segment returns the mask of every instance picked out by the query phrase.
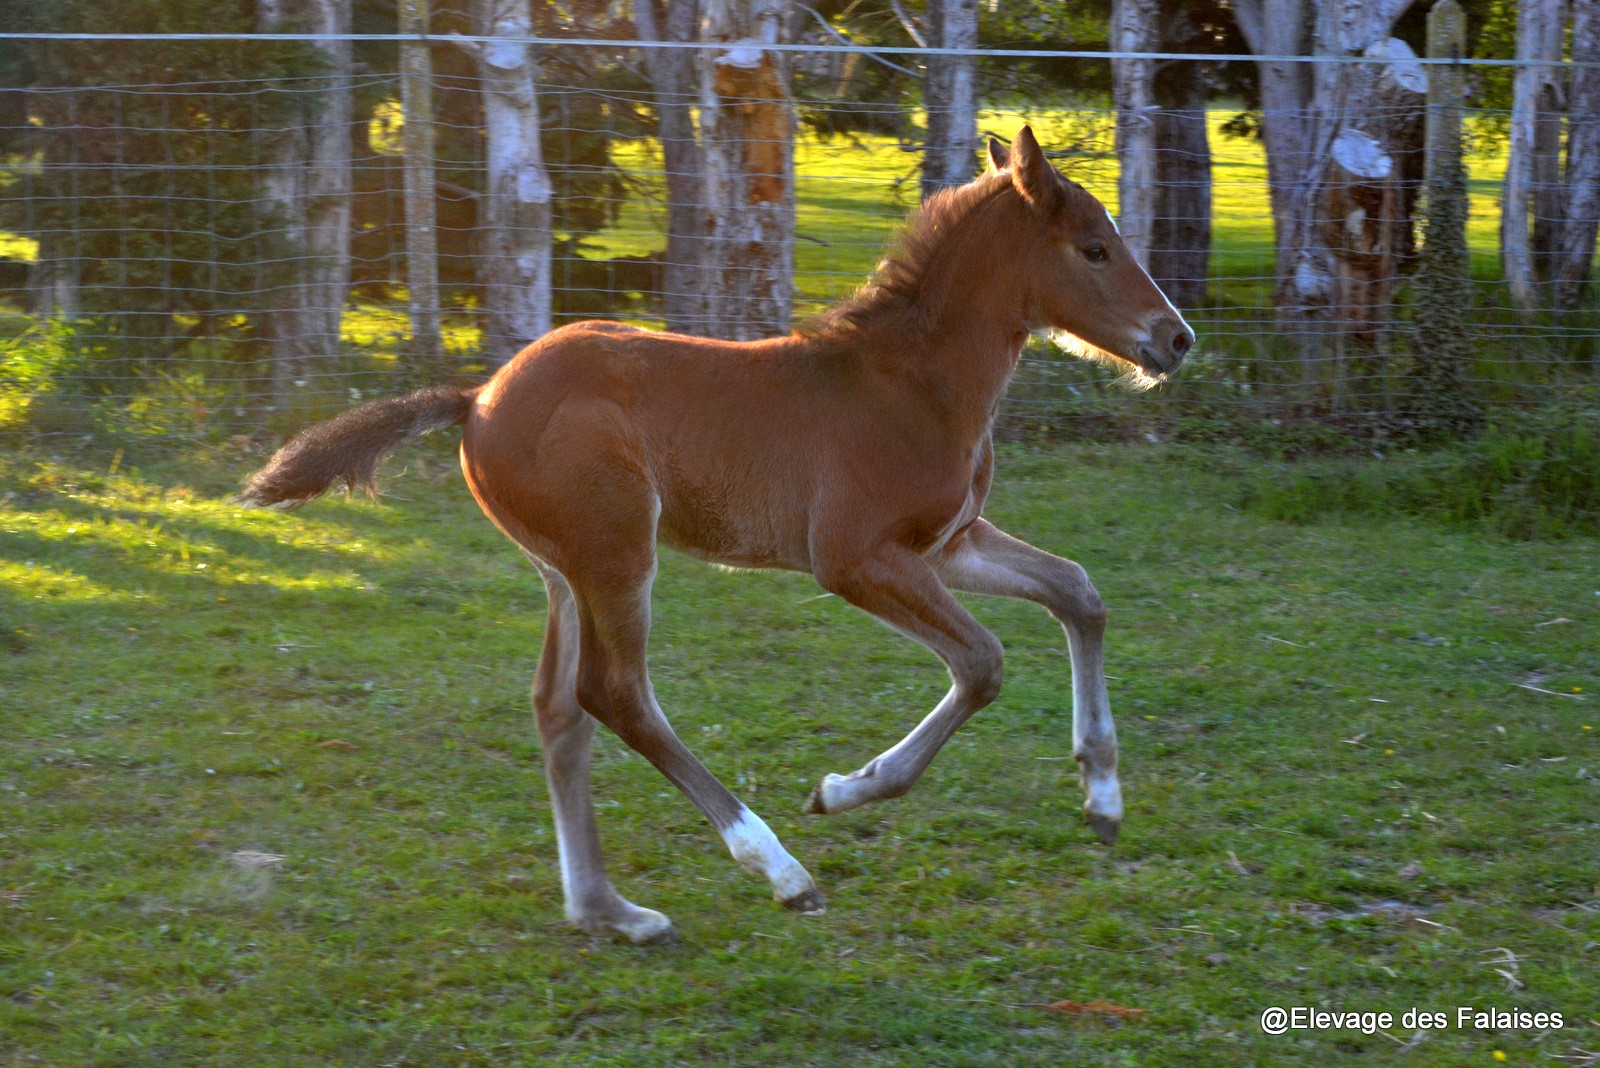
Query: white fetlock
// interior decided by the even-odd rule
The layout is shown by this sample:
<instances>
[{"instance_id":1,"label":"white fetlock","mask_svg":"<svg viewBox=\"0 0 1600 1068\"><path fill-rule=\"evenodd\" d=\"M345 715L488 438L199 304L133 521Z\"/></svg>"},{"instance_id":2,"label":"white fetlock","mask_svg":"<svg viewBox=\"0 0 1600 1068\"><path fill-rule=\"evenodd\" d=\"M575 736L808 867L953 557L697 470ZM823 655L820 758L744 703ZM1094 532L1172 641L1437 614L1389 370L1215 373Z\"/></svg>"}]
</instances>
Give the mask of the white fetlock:
<instances>
[{"instance_id":1,"label":"white fetlock","mask_svg":"<svg viewBox=\"0 0 1600 1068\"><path fill-rule=\"evenodd\" d=\"M586 933L597 936L620 934L635 944L651 944L672 941L677 937L676 929L668 917L657 911L637 906L623 900L617 906L602 912L579 915L569 913L568 919Z\"/></svg>"},{"instance_id":2,"label":"white fetlock","mask_svg":"<svg viewBox=\"0 0 1600 1068\"><path fill-rule=\"evenodd\" d=\"M748 871L766 877L772 885L775 899L784 903L804 898L808 893L815 894L815 884L808 872L784 849L776 836L759 816L745 808L736 822L722 833L733 858Z\"/></svg>"}]
</instances>

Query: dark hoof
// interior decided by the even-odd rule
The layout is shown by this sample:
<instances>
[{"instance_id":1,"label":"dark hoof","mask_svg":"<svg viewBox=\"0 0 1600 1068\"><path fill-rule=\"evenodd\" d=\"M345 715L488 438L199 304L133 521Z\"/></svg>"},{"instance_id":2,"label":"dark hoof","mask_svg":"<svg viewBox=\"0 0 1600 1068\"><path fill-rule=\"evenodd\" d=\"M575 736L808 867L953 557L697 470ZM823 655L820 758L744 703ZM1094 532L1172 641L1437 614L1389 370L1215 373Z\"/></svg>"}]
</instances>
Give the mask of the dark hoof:
<instances>
[{"instance_id":1,"label":"dark hoof","mask_svg":"<svg viewBox=\"0 0 1600 1068\"><path fill-rule=\"evenodd\" d=\"M811 792L802 810L807 814L828 814L822 799L822 788L820 784L811 791Z\"/></svg>"},{"instance_id":2,"label":"dark hoof","mask_svg":"<svg viewBox=\"0 0 1600 1068\"><path fill-rule=\"evenodd\" d=\"M796 895L781 902L784 908L802 915L820 915L826 912L825 898L816 888L812 887Z\"/></svg>"},{"instance_id":3,"label":"dark hoof","mask_svg":"<svg viewBox=\"0 0 1600 1068\"><path fill-rule=\"evenodd\" d=\"M1105 845L1113 845L1117 839L1120 827L1120 821L1103 816L1092 814L1086 814L1086 821L1093 831Z\"/></svg>"}]
</instances>

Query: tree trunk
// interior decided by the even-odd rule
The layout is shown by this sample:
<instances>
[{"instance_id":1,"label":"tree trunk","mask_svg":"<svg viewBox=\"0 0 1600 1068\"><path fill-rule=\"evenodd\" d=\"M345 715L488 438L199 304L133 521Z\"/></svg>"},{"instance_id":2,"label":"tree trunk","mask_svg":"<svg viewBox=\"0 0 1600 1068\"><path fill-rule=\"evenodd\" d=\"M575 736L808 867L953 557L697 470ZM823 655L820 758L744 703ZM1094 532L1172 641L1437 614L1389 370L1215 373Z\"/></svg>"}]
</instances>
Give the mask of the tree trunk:
<instances>
[{"instance_id":1,"label":"tree trunk","mask_svg":"<svg viewBox=\"0 0 1600 1068\"><path fill-rule=\"evenodd\" d=\"M426 366L436 362L442 351L437 255L435 157L433 121L431 56L427 42L409 41L400 43L402 101L407 271L409 316L411 328L410 359ZM425 35L429 29L428 0L399 0L399 27L402 34Z\"/></svg>"},{"instance_id":2,"label":"tree trunk","mask_svg":"<svg viewBox=\"0 0 1600 1068\"><path fill-rule=\"evenodd\" d=\"M31 312L42 319L58 319L68 322L78 316L79 309L78 274L77 258L72 253L73 236L54 230L37 233L38 252L29 274Z\"/></svg>"},{"instance_id":3,"label":"tree trunk","mask_svg":"<svg viewBox=\"0 0 1600 1068\"><path fill-rule=\"evenodd\" d=\"M1357 349L1374 352L1389 318L1394 287L1413 246L1412 217L1417 187L1406 175L1415 172L1422 147L1422 122L1425 112L1426 73L1407 44L1390 37L1368 48L1364 54L1376 62L1350 70L1347 81L1346 115L1333 142L1320 181L1320 236L1333 258L1337 288L1336 317L1343 332Z\"/></svg>"},{"instance_id":4,"label":"tree trunk","mask_svg":"<svg viewBox=\"0 0 1600 1068\"><path fill-rule=\"evenodd\" d=\"M1207 124L1207 91L1196 62L1186 61L1165 65L1157 72L1155 121L1157 200L1148 266L1154 280L1180 309L1199 307L1206 301L1212 225L1212 163ZM1174 50L1173 42L1163 41L1163 50Z\"/></svg>"},{"instance_id":5,"label":"tree trunk","mask_svg":"<svg viewBox=\"0 0 1600 1068\"><path fill-rule=\"evenodd\" d=\"M1308 64L1265 62L1258 65L1258 90L1262 113L1262 137L1265 149L1270 208L1274 225L1274 292L1286 291L1294 266L1295 206L1311 153L1311 70ZM1259 55L1303 55L1311 51L1310 17L1312 0L1234 0L1233 8L1238 26L1250 50Z\"/></svg>"},{"instance_id":6,"label":"tree trunk","mask_svg":"<svg viewBox=\"0 0 1600 1068\"><path fill-rule=\"evenodd\" d=\"M294 258L306 251L306 202L300 185L308 152L306 126L296 118L286 126L273 132L267 161L261 173L261 200L272 218L271 227L276 239L271 246L279 266L268 265L278 283L269 287L265 297L266 308L261 317L260 333L267 346L270 363L270 388L273 405L285 404L295 381L301 380L309 352L306 342L309 331L302 263ZM258 7L258 30L263 33L284 32L291 17L290 0L260 0Z\"/></svg>"},{"instance_id":7,"label":"tree trunk","mask_svg":"<svg viewBox=\"0 0 1600 1068\"><path fill-rule=\"evenodd\" d=\"M536 90L536 64L530 44L518 39L533 36L529 0L474 0L478 35L505 39L469 48L478 62L483 99L487 175L481 213L484 247L477 269L484 310L483 350L491 367L498 367L551 328L551 184L542 159L540 115Z\"/></svg>"},{"instance_id":8,"label":"tree trunk","mask_svg":"<svg viewBox=\"0 0 1600 1068\"><path fill-rule=\"evenodd\" d=\"M927 128L921 187L923 200L939 189L965 184L974 178L977 159L976 113L977 109L976 62L973 56L930 55L927 60L923 94ZM977 0L928 0L926 12L927 45L932 48L971 49L977 45Z\"/></svg>"},{"instance_id":9,"label":"tree trunk","mask_svg":"<svg viewBox=\"0 0 1600 1068\"><path fill-rule=\"evenodd\" d=\"M1521 0L1518 10L1517 59L1542 61L1515 69L1509 151L1503 189L1500 238L1503 269L1513 300L1526 316L1539 305L1538 281L1542 264L1535 259L1549 252L1555 210L1552 194L1559 176L1553 170L1559 154L1559 143L1552 144L1552 119L1559 123L1559 72L1564 30L1564 0Z\"/></svg>"},{"instance_id":10,"label":"tree trunk","mask_svg":"<svg viewBox=\"0 0 1600 1068\"><path fill-rule=\"evenodd\" d=\"M793 113L784 54L762 46L781 43L784 33L782 0L706 0L701 39L722 45L699 53L701 95L699 113L707 225L704 330L708 335L744 340L788 332L792 306L794 219L793 156Z\"/></svg>"},{"instance_id":11,"label":"tree trunk","mask_svg":"<svg viewBox=\"0 0 1600 1068\"><path fill-rule=\"evenodd\" d=\"M285 402L293 388L313 373L318 362L331 362L339 350L342 315L350 279L350 224L352 173L349 133L353 118L351 42L334 40L314 44L323 69L314 85L297 85L298 117L278 132L261 179L262 200L276 216L281 256L278 283L271 291L261 330L270 350L273 402ZM295 30L333 36L351 32L350 0L258 0L258 27L264 33Z\"/></svg>"},{"instance_id":12,"label":"tree trunk","mask_svg":"<svg viewBox=\"0 0 1600 1068\"><path fill-rule=\"evenodd\" d=\"M1296 337L1301 349L1305 381L1315 377L1342 301L1338 262L1326 241L1327 232L1319 216L1323 210L1330 153L1340 133L1347 129L1371 136L1362 126L1370 119L1352 93L1353 65L1340 63L1302 64L1296 73L1279 70L1280 64L1264 63L1260 75L1269 183L1275 227L1275 302L1280 325ZM1238 0L1234 8L1240 28L1253 52L1260 54L1308 54L1331 57L1358 56L1384 41L1412 0L1308 0L1274 0Z\"/></svg>"},{"instance_id":13,"label":"tree trunk","mask_svg":"<svg viewBox=\"0 0 1600 1068\"><path fill-rule=\"evenodd\" d=\"M667 241L663 271L663 316L668 329L688 333L705 333L705 235L704 164L694 120L698 81L695 51L687 49L644 49L645 64L651 80L657 114L667 198ZM701 16L698 0L666 0L664 19L654 0L634 0L635 24L640 41L697 41Z\"/></svg>"},{"instance_id":14,"label":"tree trunk","mask_svg":"<svg viewBox=\"0 0 1600 1068\"><path fill-rule=\"evenodd\" d=\"M1551 273L1556 307L1565 313L1580 309L1587 295L1600 221L1600 66L1573 66L1569 106L1564 221L1559 247ZM1600 0L1574 0L1571 38L1573 63L1600 64Z\"/></svg>"},{"instance_id":15,"label":"tree trunk","mask_svg":"<svg viewBox=\"0 0 1600 1068\"><path fill-rule=\"evenodd\" d=\"M1481 413L1472 396L1470 382L1475 343L1463 328L1474 306L1467 237L1468 191L1463 156L1462 110L1465 98L1465 71L1455 64L1434 64L1425 69L1428 86L1425 143L1426 229L1413 291L1415 348L1403 413L1409 418L1411 434L1424 440L1458 439L1479 425ZM1457 0L1436 0L1427 17L1428 56L1437 60L1460 58L1465 52L1466 16Z\"/></svg>"},{"instance_id":16,"label":"tree trunk","mask_svg":"<svg viewBox=\"0 0 1600 1068\"><path fill-rule=\"evenodd\" d=\"M307 258L305 263L308 346L312 359L332 361L339 352L343 311L349 289L351 265L350 234L352 180L349 129L353 121L352 46L349 40L328 40L315 45L327 66L326 91L318 96L319 111L307 129L308 164L305 179ZM309 31L332 36L351 33L352 20L351 0L306 0Z\"/></svg>"},{"instance_id":17,"label":"tree trunk","mask_svg":"<svg viewBox=\"0 0 1600 1068\"><path fill-rule=\"evenodd\" d=\"M1157 105L1155 95L1156 61L1147 59L1112 59L1113 100L1115 108L1115 141L1119 167L1118 188L1118 228L1130 251L1141 264L1149 268L1160 195L1157 153ZM1159 0L1113 0L1110 39L1112 52L1153 52L1159 50Z\"/></svg>"}]
</instances>

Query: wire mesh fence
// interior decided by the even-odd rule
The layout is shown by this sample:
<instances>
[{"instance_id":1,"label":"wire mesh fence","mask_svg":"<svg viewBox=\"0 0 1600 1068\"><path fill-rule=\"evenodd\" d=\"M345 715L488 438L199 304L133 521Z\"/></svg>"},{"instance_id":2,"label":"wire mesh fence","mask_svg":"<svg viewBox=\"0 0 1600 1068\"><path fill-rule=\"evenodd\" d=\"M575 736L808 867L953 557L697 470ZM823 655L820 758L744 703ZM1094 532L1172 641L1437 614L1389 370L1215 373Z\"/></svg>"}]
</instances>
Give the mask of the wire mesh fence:
<instances>
[{"instance_id":1,"label":"wire mesh fence","mask_svg":"<svg viewBox=\"0 0 1600 1068\"><path fill-rule=\"evenodd\" d=\"M756 237L680 231L716 215L705 181L686 183L670 115L686 120L690 149L704 154L705 87L663 80L648 49L627 43L537 46L535 183L546 192L543 245L512 236L494 210L493 102L466 46L436 43L425 118L395 68L273 69L250 42L192 42L192 62L137 83L101 84L82 68L0 91L0 434L120 432L158 437L248 434L421 382L486 375L502 355L486 303L532 249L549 260L512 298L547 299L551 325L596 317L715 334L730 330L706 309L744 287L741 270L782 291L780 331L859 287L918 198L928 114L902 57L842 49L787 54L779 151L731 157L770 160L779 214ZM1270 158L1266 121L1316 124L1319 114L1265 116L1245 100L1200 93L1191 106L1162 109L1160 221L1150 248L1151 267L1201 336L1198 350L1173 382L1141 397L1115 396L1112 374L1031 342L1007 402L1009 427L1073 432L1103 424L1112 408L1156 420L1236 413L1380 427L1404 408L1419 352L1414 278L1424 217L1421 129L1426 97L1374 105L1341 121L1396 133L1383 174L1320 184L1307 218L1333 278L1313 307L1291 293L1305 264L1286 261L1283 214L1269 178L1308 183L1308 157ZM1510 111L1479 106L1465 110L1466 232L1472 296L1454 326L1472 345L1464 384L1482 404L1528 404L1592 388L1596 378L1596 285L1561 304L1547 285L1520 302L1503 278L1500 230ZM1012 55L979 58L980 107L971 159L976 174L982 138L1008 139L1029 122L1063 173L1119 212L1115 110L1066 82L1047 95L1019 88ZM429 121L434 149L428 165L440 332L437 343L416 332L416 220L406 211L407 124ZM723 270L684 300L685 249L719 241L745 244L716 254ZM729 87L719 104L739 114L774 105L768 91ZM1535 210L1564 196L1560 166L1531 195ZM1553 257L1555 247L1534 218L1534 257ZM1183 59L1204 86L1217 57ZM1570 114L1567 135L1600 117ZM782 254L753 255L775 241Z\"/></svg>"}]
</instances>

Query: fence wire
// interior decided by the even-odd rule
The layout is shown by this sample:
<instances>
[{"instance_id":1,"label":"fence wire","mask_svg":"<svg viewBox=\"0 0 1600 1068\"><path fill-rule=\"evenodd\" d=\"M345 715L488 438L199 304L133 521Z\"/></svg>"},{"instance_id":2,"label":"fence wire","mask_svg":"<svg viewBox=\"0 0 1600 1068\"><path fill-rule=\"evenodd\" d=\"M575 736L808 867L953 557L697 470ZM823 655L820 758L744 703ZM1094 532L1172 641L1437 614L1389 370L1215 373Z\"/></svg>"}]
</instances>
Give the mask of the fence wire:
<instances>
[{"instance_id":1,"label":"fence wire","mask_svg":"<svg viewBox=\"0 0 1600 1068\"><path fill-rule=\"evenodd\" d=\"M337 322L337 340L316 339L286 388L274 383L267 313L335 250L298 243L306 232L282 220L284 143L330 121L328 75L184 80L182 70L145 84L0 87L0 434L116 431L159 437L252 433L288 410L300 416L421 382L486 374L484 290L494 246L486 237L487 165L482 87L460 67L443 63L431 82L442 350L420 351L410 328L402 89L399 72L362 71L337 85L354 103L346 129L348 273L319 308ZM1271 419L1302 414L1382 417L1399 409L1419 353L1413 329L1413 277L1421 225L1421 103L1346 118L1409 133L1378 202L1353 201L1315 217L1327 245L1366 241L1340 268L1358 279L1312 316L1286 316L1260 112L1237 100L1210 100L1159 116L1183 128L1164 140L1161 242L1151 250L1201 343L1175 382L1139 399L1108 397L1108 374L1031 343L1008 402L1013 425L1058 430L1101 421L1116 404L1165 418L1243 411ZM661 112L700 108L699 92L666 93L647 76L648 56L610 41L602 49L544 43L538 51L540 144L551 195L550 293L555 325L595 317L666 326L673 212ZM863 51L821 49L794 56L792 320L819 312L861 284L918 198L927 116L912 81ZM1530 403L1595 383L1596 285L1590 285L1576 311L1519 305L1501 277L1499 231L1509 112L1481 107L1465 111L1471 305L1457 326L1474 347L1466 382L1485 403ZM1005 72L1014 56L980 58L979 137L1007 140L1029 122L1060 169L1118 213L1114 110L1061 84L1052 104L1025 98ZM1535 206L1560 202L1560 169L1531 190ZM1307 160L1282 158L1271 165L1298 174ZM1203 82L1218 61L1193 57Z\"/></svg>"}]
</instances>

